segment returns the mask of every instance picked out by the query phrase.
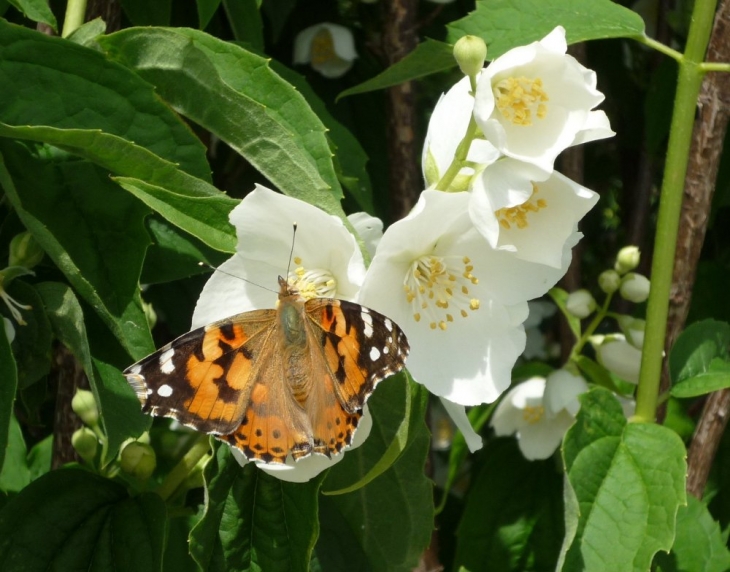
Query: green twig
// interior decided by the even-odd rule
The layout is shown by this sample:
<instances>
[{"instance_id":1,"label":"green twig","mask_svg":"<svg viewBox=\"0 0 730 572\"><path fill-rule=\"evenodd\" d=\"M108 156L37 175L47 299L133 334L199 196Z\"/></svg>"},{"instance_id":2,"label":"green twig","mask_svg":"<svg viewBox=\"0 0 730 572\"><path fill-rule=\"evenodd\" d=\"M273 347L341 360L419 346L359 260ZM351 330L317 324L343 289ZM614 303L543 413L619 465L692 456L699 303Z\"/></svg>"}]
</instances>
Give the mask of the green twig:
<instances>
[{"instance_id":1,"label":"green twig","mask_svg":"<svg viewBox=\"0 0 730 572\"><path fill-rule=\"evenodd\" d=\"M61 37L66 38L82 25L84 23L87 4L87 0L68 0Z\"/></svg>"},{"instance_id":2,"label":"green twig","mask_svg":"<svg viewBox=\"0 0 730 572\"><path fill-rule=\"evenodd\" d=\"M704 62L699 65L700 70L704 72L730 72L730 63L714 62Z\"/></svg>"},{"instance_id":3,"label":"green twig","mask_svg":"<svg viewBox=\"0 0 730 572\"><path fill-rule=\"evenodd\" d=\"M684 55L679 61L679 74L660 199L651 277L651 292L648 300L646 333L643 348L640 378L637 393L636 419L647 422L655 421L667 322L669 298L681 208L696 107L703 76L701 65L709 41L717 0L695 0L688 39Z\"/></svg>"},{"instance_id":4,"label":"green twig","mask_svg":"<svg viewBox=\"0 0 730 572\"><path fill-rule=\"evenodd\" d=\"M176 466L170 472L157 490L159 496L166 500L172 495L185 480L203 457L210 449L209 435L202 434L196 441Z\"/></svg>"},{"instance_id":5,"label":"green twig","mask_svg":"<svg viewBox=\"0 0 730 572\"><path fill-rule=\"evenodd\" d=\"M669 47L664 44L646 36L636 36L634 39L641 43L658 51L674 59L678 62L682 61L684 57L683 54Z\"/></svg>"}]
</instances>

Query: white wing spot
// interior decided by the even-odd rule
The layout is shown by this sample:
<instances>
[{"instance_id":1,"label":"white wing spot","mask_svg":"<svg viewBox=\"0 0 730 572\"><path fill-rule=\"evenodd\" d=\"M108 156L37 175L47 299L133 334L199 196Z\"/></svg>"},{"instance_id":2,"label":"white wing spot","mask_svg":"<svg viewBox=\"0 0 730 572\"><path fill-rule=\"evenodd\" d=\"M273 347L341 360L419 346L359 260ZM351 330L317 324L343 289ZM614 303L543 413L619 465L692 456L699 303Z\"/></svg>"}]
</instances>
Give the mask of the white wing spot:
<instances>
[{"instance_id":1,"label":"white wing spot","mask_svg":"<svg viewBox=\"0 0 730 572\"><path fill-rule=\"evenodd\" d=\"M391 333L393 330L393 325L391 320L387 318L384 321L385 326Z\"/></svg>"},{"instance_id":2,"label":"white wing spot","mask_svg":"<svg viewBox=\"0 0 730 572\"><path fill-rule=\"evenodd\" d=\"M361 317L363 321L364 327L364 335L368 338L372 337L373 333L373 324L372 317L368 311L364 307L361 313Z\"/></svg>"},{"instance_id":3,"label":"white wing spot","mask_svg":"<svg viewBox=\"0 0 730 572\"><path fill-rule=\"evenodd\" d=\"M169 397L173 394L173 389L170 385L164 384L157 389L157 394L162 397Z\"/></svg>"},{"instance_id":4,"label":"white wing spot","mask_svg":"<svg viewBox=\"0 0 730 572\"><path fill-rule=\"evenodd\" d=\"M370 351L370 357L371 361L375 361L379 359L381 354L381 353L376 347L372 347Z\"/></svg>"},{"instance_id":5,"label":"white wing spot","mask_svg":"<svg viewBox=\"0 0 730 572\"><path fill-rule=\"evenodd\" d=\"M383 348L383 354L387 354L386 355L389 353L389 349L387 346Z\"/></svg>"},{"instance_id":6,"label":"white wing spot","mask_svg":"<svg viewBox=\"0 0 730 572\"><path fill-rule=\"evenodd\" d=\"M160 365L160 369L163 374L168 374L172 373L175 369L174 363L172 359L175 353L174 348L169 348L160 355L159 361Z\"/></svg>"},{"instance_id":7,"label":"white wing spot","mask_svg":"<svg viewBox=\"0 0 730 572\"><path fill-rule=\"evenodd\" d=\"M129 374L138 375L140 374L141 370L141 365L139 364L135 364L128 369Z\"/></svg>"},{"instance_id":8,"label":"white wing spot","mask_svg":"<svg viewBox=\"0 0 730 572\"><path fill-rule=\"evenodd\" d=\"M392 344L393 343L393 339L392 336L388 336L387 340L388 344Z\"/></svg>"}]
</instances>

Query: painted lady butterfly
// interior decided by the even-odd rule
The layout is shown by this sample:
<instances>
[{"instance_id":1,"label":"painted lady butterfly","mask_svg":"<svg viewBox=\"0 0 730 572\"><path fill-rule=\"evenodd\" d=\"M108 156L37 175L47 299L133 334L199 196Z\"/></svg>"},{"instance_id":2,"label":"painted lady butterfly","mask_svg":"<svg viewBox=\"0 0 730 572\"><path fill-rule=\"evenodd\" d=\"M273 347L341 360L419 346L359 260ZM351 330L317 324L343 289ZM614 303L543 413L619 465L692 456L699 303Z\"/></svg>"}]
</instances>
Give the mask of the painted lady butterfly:
<instances>
[{"instance_id":1,"label":"painted lady butterfly","mask_svg":"<svg viewBox=\"0 0 730 572\"><path fill-rule=\"evenodd\" d=\"M334 299L314 298L306 301L280 276L278 308L245 312L189 332L127 369L124 373L148 414L174 418L186 425L211 434L241 450L247 458L269 463L284 463L289 452L295 460L314 453L332 456L351 443L365 403L379 381L403 368L410 347L401 329L387 317L357 304Z\"/></svg>"}]
</instances>

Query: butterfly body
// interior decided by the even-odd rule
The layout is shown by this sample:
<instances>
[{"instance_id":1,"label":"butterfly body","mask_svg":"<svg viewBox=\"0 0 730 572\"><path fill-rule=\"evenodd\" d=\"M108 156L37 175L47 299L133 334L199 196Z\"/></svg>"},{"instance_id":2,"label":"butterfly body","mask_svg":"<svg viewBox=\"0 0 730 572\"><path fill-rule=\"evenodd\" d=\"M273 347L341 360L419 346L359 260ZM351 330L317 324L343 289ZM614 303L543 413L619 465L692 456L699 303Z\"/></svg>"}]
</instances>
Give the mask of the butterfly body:
<instances>
[{"instance_id":1,"label":"butterfly body","mask_svg":"<svg viewBox=\"0 0 730 572\"><path fill-rule=\"evenodd\" d=\"M398 326L385 316L357 304L334 299L314 298L306 301L281 277L277 309L245 312L187 333L125 370L125 376L140 400L144 411L153 415L171 417L202 432L210 433L242 451L248 459L269 463L284 463L289 453L295 460L314 453L332 456L350 444L367 399L379 381L403 368L409 349L405 336Z\"/></svg>"}]
</instances>

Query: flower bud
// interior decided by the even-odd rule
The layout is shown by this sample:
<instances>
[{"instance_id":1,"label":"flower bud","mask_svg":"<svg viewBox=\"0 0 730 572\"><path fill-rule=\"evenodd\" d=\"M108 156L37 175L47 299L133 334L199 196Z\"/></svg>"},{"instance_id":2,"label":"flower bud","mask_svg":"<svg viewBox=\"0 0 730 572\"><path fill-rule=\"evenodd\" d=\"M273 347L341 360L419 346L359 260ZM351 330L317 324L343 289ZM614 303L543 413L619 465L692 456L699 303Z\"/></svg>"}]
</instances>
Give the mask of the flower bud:
<instances>
[{"instance_id":1,"label":"flower bud","mask_svg":"<svg viewBox=\"0 0 730 572\"><path fill-rule=\"evenodd\" d=\"M483 39L477 36L469 35L465 35L458 40L454 46L453 50L453 54L461 70L466 76L473 77L477 75L484 67L487 51L487 46Z\"/></svg>"},{"instance_id":2,"label":"flower bud","mask_svg":"<svg viewBox=\"0 0 730 572\"><path fill-rule=\"evenodd\" d=\"M156 458L155 453L151 446L137 441L130 442L122 449L120 463L122 471L138 479L145 480L151 476L156 467Z\"/></svg>"},{"instance_id":3,"label":"flower bud","mask_svg":"<svg viewBox=\"0 0 730 572\"><path fill-rule=\"evenodd\" d=\"M43 258L44 252L31 233L26 231L17 235L11 240L9 250L9 266L19 266L27 268L31 268L37 265Z\"/></svg>"},{"instance_id":4,"label":"flower bud","mask_svg":"<svg viewBox=\"0 0 730 572\"><path fill-rule=\"evenodd\" d=\"M581 289L574 292L570 293L567 299L566 304L567 311L574 316L582 319L588 317L596 308L596 301L588 290Z\"/></svg>"},{"instance_id":5,"label":"flower bud","mask_svg":"<svg viewBox=\"0 0 730 572\"><path fill-rule=\"evenodd\" d=\"M609 294L613 294L617 289L618 291L621 281L620 276L616 270L610 269L601 273L598 278L599 286L604 293Z\"/></svg>"},{"instance_id":6,"label":"flower bud","mask_svg":"<svg viewBox=\"0 0 730 572\"><path fill-rule=\"evenodd\" d=\"M620 293L623 298L634 303L640 303L646 301L650 292L650 281L643 275L636 273L628 273L623 279L620 288Z\"/></svg>"},{"instance_id":7,"label":"flower bud","mask_svg":"<svg viewBox=\"0 0 730 572\"><path fill-rule=\"evenodd\" d=\"M15 329L11 321L7 318L3 317L3 321L5 334L9 344L11 344L15 338Z\"/></svg>"},{"instance_id":8,"label":"flower bud","mask_svg":"<svg viewBox=\"0 0 730 572\"><path fill-rule=\"evenodd\" d=\"M634 269L638 266L640 259L640 252L637 246L628 246L621 249L618 253L614 267L619 274L624 274Z\"/></svg>"},{"instance_id":9,"label":"flower bud","mask_svg":"<svg viewBox=\"0 0 730 572\"><path fill-rule=\"evenodd\" d=\"M72 409L82 420L87 426L92 427L98 425L99 413L92 391L78 389L71 402Z\"/></svg>"},{"instance_id":10,"label":"flower bud","mask_svg":"<svg viewBox=\"0 0 730 572\"><path fill-rule=\"evenodd\" d=\"M87 427L82 427L73 433L72 438L72 446L83 460L87 462L92 462L96 454L98 447L98 439L94 432Z\"/></svg>"},{"instance_id":11,"label":"flower bud","mask_svg":"<svg viewBox=\"0 0 730 572\"><path fill-rule=\"evenodd\" d=\"M157 322L157 315L155 310L151 303L148 303L143 300L142 303L142 308L148 323L150 330L154 328Z\"/></svg>"},{"instance_id":12,"label":"flower bud","mask_svg":"<svg viewBox=\"0 0 730 572\"><path fill-rule=\"evenodd\" d=\"M597 336L590 339L596 351L598 362L610 371L622 379L632 383L638 383L641 364L641 351L627 342L625 337L621 334L613 334L602 336L599 342Z\"/></svg>"}]
</instances>

